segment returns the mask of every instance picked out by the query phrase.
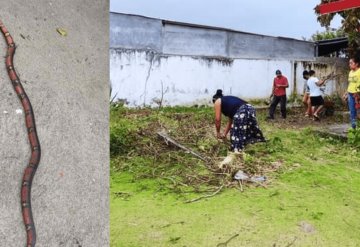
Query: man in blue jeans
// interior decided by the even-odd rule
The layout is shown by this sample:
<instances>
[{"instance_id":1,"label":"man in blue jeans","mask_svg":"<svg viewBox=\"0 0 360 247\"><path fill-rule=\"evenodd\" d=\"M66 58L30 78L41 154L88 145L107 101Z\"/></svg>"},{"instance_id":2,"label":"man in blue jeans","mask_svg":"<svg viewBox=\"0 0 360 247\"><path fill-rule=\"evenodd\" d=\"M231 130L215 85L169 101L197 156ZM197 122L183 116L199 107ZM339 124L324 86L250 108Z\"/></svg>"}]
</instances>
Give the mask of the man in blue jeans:
<instances>
[{"instance_id":1,"label":"man in blue jeans","mask_svg":"<svg viewBox=\"0 0 360 247\"><path fill-rule=\"evenodd\" d=\"M286 117L286 103L287 99L286 96L286 88L288 88L288 81L286 77L282 75L282 74L280 70L276 70L276 76L273 81L273 86L272 91L273 97L269 110L269 115L266 119L274 119L274 113L277 106L280 101L280 109L282 117L284 120Z\"/></svg>"}]
</instances>

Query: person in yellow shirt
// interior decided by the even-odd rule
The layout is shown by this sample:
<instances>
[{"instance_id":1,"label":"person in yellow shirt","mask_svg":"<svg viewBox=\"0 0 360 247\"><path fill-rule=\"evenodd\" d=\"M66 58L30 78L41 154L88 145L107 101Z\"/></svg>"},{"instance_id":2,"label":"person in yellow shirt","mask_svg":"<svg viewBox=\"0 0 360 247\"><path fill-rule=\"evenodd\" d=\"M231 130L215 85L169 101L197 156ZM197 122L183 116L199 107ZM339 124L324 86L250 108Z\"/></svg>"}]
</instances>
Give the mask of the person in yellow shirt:
<instances>
[{"instance_id":1,"label":"person in yellow shirt","mask_svg":"<svg viewBox=\"0 0 360 247\"><path fill-rule=\"evenodd\" d=\"M357 123L357 115L360 114L360 54L357 54L357 55L350 59L349 62L350 72L349 72L347 93L344 94L344 99L346 99L347 97L350 114L351 127L355 130Z\"/></svg>"}]
</instances>

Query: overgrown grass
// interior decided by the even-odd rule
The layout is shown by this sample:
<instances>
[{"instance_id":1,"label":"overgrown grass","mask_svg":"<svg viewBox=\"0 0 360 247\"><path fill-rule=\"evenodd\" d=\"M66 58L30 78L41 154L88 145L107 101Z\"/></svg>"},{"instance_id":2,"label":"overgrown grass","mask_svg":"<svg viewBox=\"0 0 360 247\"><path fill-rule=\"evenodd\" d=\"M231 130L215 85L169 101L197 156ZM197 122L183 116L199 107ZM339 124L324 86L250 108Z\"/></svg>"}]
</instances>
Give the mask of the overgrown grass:
<instances>
[{"instance_id":1,"label":"overgrown grass","mask_svg":"<svg viewBox=\"0 0 360 247\"><path fill-rule=\"evenodd\" d=\"M348 143L355 147L360 148L360 121L358 121L357 126L355 129L349 129L348 136Z\"/></svg>"},{"instance_id":2,"label":"overgrown grass","mask_svg":"<svg viewBox=\"0 0 360 247\"><path fill-rule=\"evenodd\" d=\"M231 175L217 175L211 170L221 157L226 155L228 143L220 143L214 138L213 113L212 108L174 108L130 110L119 107L111 109L111 200L110 204L111 246L127 246L131 247L144 246L216 246L239 234L229 242L227 246L360 246L359 228L360 184L360 155L358 149L353 145L332 137L323 137L315 133L311 121L307 127L294 128L288 122L288 128L281 124L264 122L265 112L259 112L260 126L269 142L247 146L242 165L247 172L255 174L266 174L270 182L266 188L246 185L241 193L236 185L228 186L215 196L192 203L185 203L187 200L210 194L225 181L231 181ZM166 128L176 140L204 156L209 157L214 164L208 164L176 148L167 146L162 139L157 138L156 130Z\"/></svg>"}]
</instances>

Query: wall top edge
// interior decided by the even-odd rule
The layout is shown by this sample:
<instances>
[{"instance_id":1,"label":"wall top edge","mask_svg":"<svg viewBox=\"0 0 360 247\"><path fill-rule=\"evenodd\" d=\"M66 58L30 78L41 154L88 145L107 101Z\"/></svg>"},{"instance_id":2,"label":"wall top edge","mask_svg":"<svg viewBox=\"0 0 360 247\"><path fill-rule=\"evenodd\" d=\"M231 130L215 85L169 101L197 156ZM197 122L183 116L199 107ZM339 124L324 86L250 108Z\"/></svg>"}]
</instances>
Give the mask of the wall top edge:
<instances>
[{"instance_id":1,"label":"wall top edge","mask_svg":"<svg viewBox=\"0 0 360 247\"><path fill-rule=\"evenodd\" d=\"M195 28L211 30L218 31L223 31L231 33L237 33L242 34L253 35L263 37L269 37L278 39L283 40L292 40L298 42L307 43L311 43L315 45L315 43L314 42L301 40L288 37L276 36L266 35L248 32L241 31L227 28L211 26L198 24L189 23L162 19L151 17L141 15L133 14L122 13L116 12L111 12L110 10L110 14L116 15L120 15L138 17L155 20L161 21L163 25L163 26L168 25L175 25L179 26Z\"/></svg>"},{"instance_id":2,"label":"wall top edge","mask_svg":"<svg viewBox=\"0 0 360 247\"><path fill-rule=\"evenodd\" d=\"M289 61L289 58L285 57L284 58L278 57L245 57L247 56L239 57L231 57L219 56L197 55L189 55L170 53L165 53L152 49L136 49L132 48L116 47L110 47L110 50L117 52L130 53L152 53L159 57L162 57L167 58L172 56L175 57L189 57L195 59L203 59L227 61L232 61L236 59L253 60L262 60L283 61ZM290 61L299 62L312 62L319 61L314 57L310 57L312 58L291 58Z\"/></svg>"}]
</instances>

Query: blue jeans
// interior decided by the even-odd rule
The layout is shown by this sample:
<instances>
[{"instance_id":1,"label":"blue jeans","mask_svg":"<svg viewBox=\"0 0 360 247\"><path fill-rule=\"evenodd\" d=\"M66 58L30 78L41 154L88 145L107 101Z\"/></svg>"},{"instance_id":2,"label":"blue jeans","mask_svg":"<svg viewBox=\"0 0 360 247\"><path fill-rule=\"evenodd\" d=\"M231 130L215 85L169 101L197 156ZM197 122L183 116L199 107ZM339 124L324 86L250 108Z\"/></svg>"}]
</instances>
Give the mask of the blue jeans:
<instances>
[{"instance_id":1,"label":"blue jeans","mask_svg":"<svg viewBox=\"0 0 360 247\"><path fill-rule=\"evenodd\" d=\"M350 115L351 127L355 129L356 128L357 116L357 111L355 107L355 99L353 94L352 93L348 93L348 108L349 106Z\"/></svg>"}]
</instances>

